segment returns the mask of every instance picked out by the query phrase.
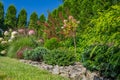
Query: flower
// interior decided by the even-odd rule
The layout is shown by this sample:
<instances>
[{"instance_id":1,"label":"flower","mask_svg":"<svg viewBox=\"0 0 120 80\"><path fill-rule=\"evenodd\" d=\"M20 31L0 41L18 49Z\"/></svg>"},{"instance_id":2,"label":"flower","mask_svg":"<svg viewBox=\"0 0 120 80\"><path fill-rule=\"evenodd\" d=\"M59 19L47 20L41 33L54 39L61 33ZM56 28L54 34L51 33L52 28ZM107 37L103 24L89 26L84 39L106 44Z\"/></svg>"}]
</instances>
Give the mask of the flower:
<instances>
[{"instance_id":1,"label":"flower","mask_svg":"<svg viewBox=\"0 0 120 80\"><path fill-rule=\"evenodd\" d=\"M12 29L10 27L9 32L12 32Z\"/></svg>"},{"instance_id":2,"label":"flower","mask_svg":"<svg viewBox=\"0 0 120 80\"><path fill-rule=\"evenodd\" d=\"M69 20L73 19L73 16L69 16L68 20L69 18Z\"/></svg>"},{"instance_id":3,"label":"flower","mask_svg":"<svg viewBox=\"0 0 120 80\"><path fill-rule=\"evenodd\" d=\"M6 50L4 50L0 52L2 54L6 54Z\"/></svg>"},{"instance_id":4,"label":"flower","mask_svg":"<svg viewBox=\"0 0 120 80\"><path fill-rule=\"evenodd\" d=\"M63 27L62 25L61 29L65 28Z\"/></svg>"},{"instance_id":5,"label":"flower","mask_svg":"<svg viewBox=\"0 0 120 80\"><path fill-rule=\"evenodd\" d=\"M33 30L29 30L28 33L28 35L34 35L35 33L35 31Z\"/></svg>"},{"instance_id":6,"label":"flower","mask_svg":"<svg viewBox=\"0 0 120 80\"><path fill-rule=\"evenodd\" d=\"M11 38L12 40L15 39L15 36L12 35Z\"/></svg>"},{"instance_id":7,"label":"flower","mask_svg":"<svg viewBox=\"0 0 120 80\"><path fill-rule=\"evenodd\" d=\"M7 44L7 41L2 41L1 44Z\"/></svg>"},{"instance_id":8,"label":"flower","mask_svg":"<svg viewBox=\"0 0 120 80\"><path fill-rule=\"evenodd\" d=\"M1 38L0 36L0 43L3 39L2 36Z\"/></svg>"},{"instance_id":9,"label":"flower","mask_svg":"<svg viewBox=\"0 0 120 80\"><path fill-rule=\"evenodd\" d=\"M8 36L9 34L8 30L7 32L6 30L4 33L5 36Z\"/></svg>"},{"instance_id":10,"label":"flower","mask_svg":"<svg viewBox=\"0 0 120 80\"><path fill-rule=\"evenodd\" d=\"M66 24L67 22L67 20L62 21Z\"/></svg>"},{"instance_id":11,"label":"flower","mask_svg":"<svg viewBox=\"0 0 120 80\"><path fill-rule=\"evenodd\" d=\"M79 22L81 21L77 21L77 24L81 23Z\"/></svg>"},{"instance_id":12,"label":"flower","mask_svg":"<svg viewBox=\"0 0 120 80\"><path fill-rule=\"evenodd\" d=\"M23 29L18 29L19 34L20 33L24 33L26 31Z\"/></svg>"},{"instance_id":13,"label":"flower","mask_svg":"<svg viewBox=\"0 0 120 80\"><path fill-rule=\"evenodd\" d=\"M11 34L13 36L15 36L19 33L17 31L13 31Z\"/></svg>"},{"instance_id":14,"label":"flower","mask_svg":"<svg viewBox=\"0 0 120 80\"><path fill-rule=\"evenodd\" d=\"M8 42L12 42L14 40L10 39L9 38Z\"/></svg>"}]
</instances>

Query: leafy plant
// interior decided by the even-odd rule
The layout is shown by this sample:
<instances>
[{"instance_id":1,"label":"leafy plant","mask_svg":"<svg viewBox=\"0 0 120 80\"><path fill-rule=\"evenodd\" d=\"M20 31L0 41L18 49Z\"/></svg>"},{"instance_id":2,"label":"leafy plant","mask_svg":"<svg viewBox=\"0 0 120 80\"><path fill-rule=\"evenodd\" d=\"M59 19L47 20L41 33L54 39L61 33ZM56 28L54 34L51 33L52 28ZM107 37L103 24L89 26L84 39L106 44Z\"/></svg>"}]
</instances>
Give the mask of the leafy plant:
<instances>
[{"instance_id":1,"label":"leafy plant","mask_svg":"<svg viewBox=\"0 0 120 80\"><path fill-rule=\"evenodd\" d=\"M37 46L33 44L35 43L31 40L31 37L21 37L19 38L13 42L11 42L9 48L8 46L8 51L7 56L16 58L17 56L17 52L21 49L25 47L28 47L33 48Z\"/></svg>"},{"instance_id":2,"label":"leafy plant","mask_svg":"<svg viewBox=\"0 0 120 80\"><path fill-rule=\"evenodd\" d=\"M53 65L57 65L62 66L72 65L76 60L75 56L74 56L73 52L70 51L66 49L55 49L51 51L52 52L43 56L45 63Z\"/></svg>"},{"instance_id":3,"label":"leafy plant","mask_svg":"<svg viewBox=\"0 0 120 80\"><path fill-rule=\"evenodd\" d=\"M49 53L50 51L47 49L43 47L38 47L30 51L28 50L27 49L24 53L24 58L27 59L33 60L36 61L42 61L43 59L43 55L45 55Z\"/></svg>"},{"instance_id":4,"label":"leafy plant","mask_svg":"<svg viewBox=\"0 0 120 80\"><path fill-rule=\"evenodd\" d=\"M95 45L89 46L85 49L84 50L82 57L82 61L84 66L91 70L95 70L99 71L102 76L107 77L116 78L120 72L119 67L120 67L119 60L120 62L120 57L119 52L120 54L120 48L117 46L110 46L103 44L105 45Z\"/></svg>"},{"instance_id":5,"label":"leafy plant","mask_svg":"<svg viewBox=\"0 0 120 80\"><path fill-rule=\"evenodd\" d=\"M22 59L23 59L23 54L25 50L31 50L33 49L28 47L25 47L21 48L21 49L17 51L17 58Z\"/></svg>"},{"instance_id":6,"label":"leafy plant","mask_svg":"<svg viewBox=\"0 0 120 80\"><path fill-rule=\"evenodd\" d=\"M47 39L44 45L44 47L45 47L51 50L55 48L58 48L58 43L57 38L52 38L48 40Z\"/></svg>"}]
</instances>

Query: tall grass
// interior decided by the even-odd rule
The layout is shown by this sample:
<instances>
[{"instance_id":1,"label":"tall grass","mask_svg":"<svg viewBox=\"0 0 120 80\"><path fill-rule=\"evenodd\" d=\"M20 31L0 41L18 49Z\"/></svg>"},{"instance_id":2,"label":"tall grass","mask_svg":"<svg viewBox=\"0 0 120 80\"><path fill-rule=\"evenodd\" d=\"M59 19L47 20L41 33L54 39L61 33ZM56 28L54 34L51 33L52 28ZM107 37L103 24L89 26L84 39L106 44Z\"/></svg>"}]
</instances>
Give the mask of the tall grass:
<instances>
[{"instance_id":1,"label":"tall grass","mask_svg":"<svg viewBox=\"0 0 120 80\"><path fill-rule=\"evenodd\" d=\"M22 48L27 47L34 48L35 46L34 41L33 43L33 38L29 37L21 37L17 39L11 43L10 44L9 48L8 46L8 51L7 56L12 57L16 57L16 55L17 51L21 49Z\"/></svg>"}]
</instances>

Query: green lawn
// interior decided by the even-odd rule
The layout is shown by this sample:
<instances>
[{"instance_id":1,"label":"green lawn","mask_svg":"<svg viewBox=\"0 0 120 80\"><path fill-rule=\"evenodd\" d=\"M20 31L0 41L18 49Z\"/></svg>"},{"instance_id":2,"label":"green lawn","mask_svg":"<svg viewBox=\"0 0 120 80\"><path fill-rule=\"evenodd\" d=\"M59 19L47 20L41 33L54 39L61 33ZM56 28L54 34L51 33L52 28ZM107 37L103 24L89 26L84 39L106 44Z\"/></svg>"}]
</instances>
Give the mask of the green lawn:
<instances>
[{"instance_id":1,"label":"green lawn","mask_svg":"<svg viewBox=\"0 0 120 80\"><path fill-rule=\"evenodd\" d=\"M50 73L46 71L38 69L38 68L32 66L22 63L15 59L13 59L6 57L0 57L0 80L68 80L70 79L64 78L62 77L57 75L53 75ZM5 79L2 79L2 77L5 77Z\"/></svg>"}]
</instances>

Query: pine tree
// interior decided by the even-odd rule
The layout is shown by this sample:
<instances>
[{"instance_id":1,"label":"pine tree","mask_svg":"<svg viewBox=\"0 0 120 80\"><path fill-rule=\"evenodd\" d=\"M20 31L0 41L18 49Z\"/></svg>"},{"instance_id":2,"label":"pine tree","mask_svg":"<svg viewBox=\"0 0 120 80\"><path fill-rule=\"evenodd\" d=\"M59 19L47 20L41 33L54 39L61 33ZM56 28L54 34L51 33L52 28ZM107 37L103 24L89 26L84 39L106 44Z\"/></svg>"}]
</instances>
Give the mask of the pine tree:
<instances>
[{"instance_id":1,"label":"pine tree","mask_svg":"<svg viewBox=\"0 0 120 80\"><path fill-rule=\"evenodd\" d=\"M0 3L0 28L2 28L3 30L4 26L4 7L1 1Z\"/></svg>"},{"instance_id":2,"label":"pine tree","mask_svg":"<svg viewBox=\"0 0 120 80\"><path fill-rule=\"evenodd\" d=\"M16 13L17 13L16 9L14 5L10 5L7 10L7 12L5 18L5 24L7 28L10 28L15 29L16 27Z\"/></svg>"},{"instance_id":3,"label":"pine tree","mask_svg":"<svg viewBox=\"0 0 120 80\"><path fill-rule=\"evenodd\" d=\"M25 9L22 9L18 15L18 20L17 27L20 28L25 28L25 27L27 23L27 13Z\"/></svg>"},{"instance_id":4,"label":"pine tree","mask_svg":"<svg viewBox=\"0 0 120 80\"><path fill-rule=\"evenodd\" d=\"M29 29L35 29L36 30L38 26L37 24L38 18L38 16L36 12L33 12L30 17L29 24Z\"/></svg>"},{"instance_id":5,"label":"pine tree","mask_svg":"<svg viewBox=\"0 0 120 80\"><path fill-rule=\"evenodd\" d=\"M43 13L42 15L40 15L39 21L38 25L39 23L38 29L37 27L38 36L41 36L42 38L44 31L45 27L44 24L46 20L45 16L44 15Z\"/></svg>"}]
</instances>

